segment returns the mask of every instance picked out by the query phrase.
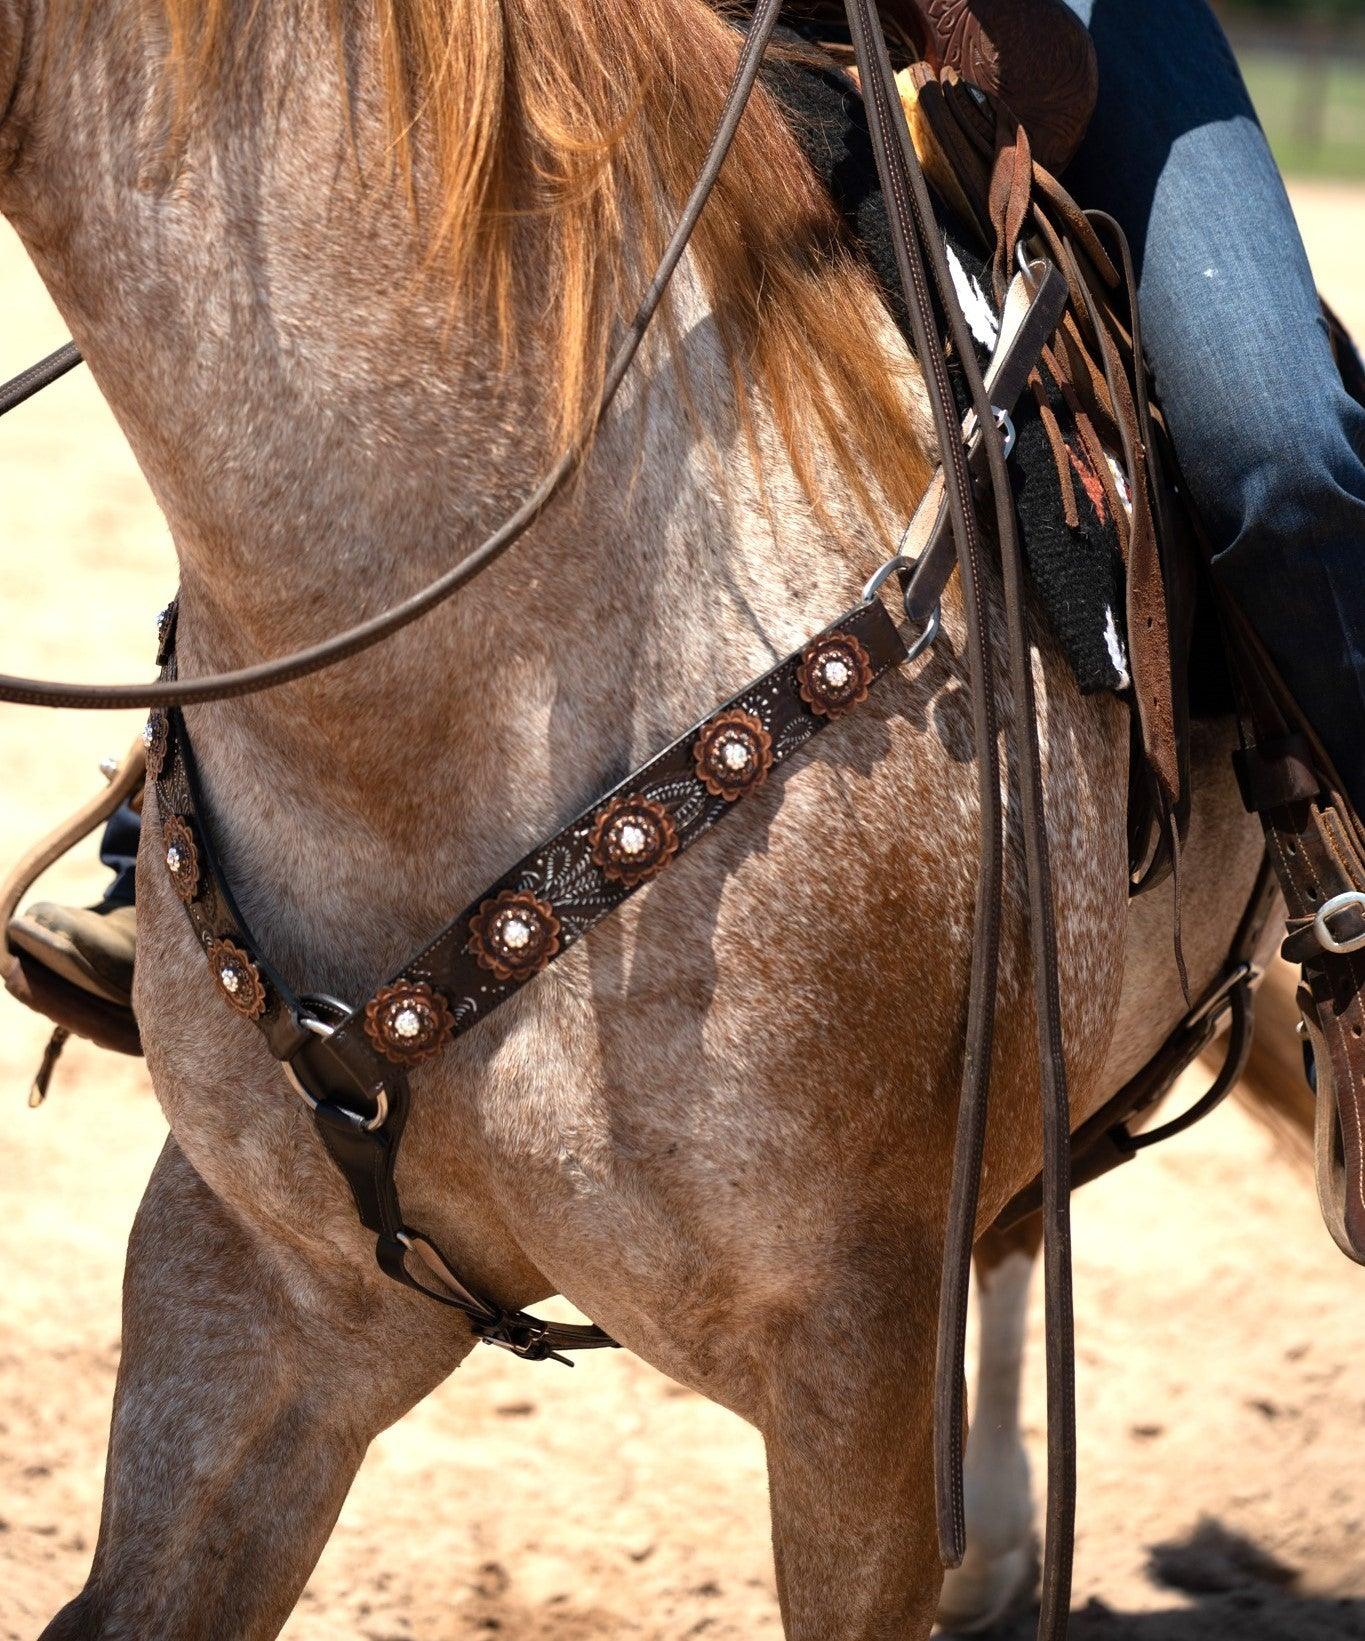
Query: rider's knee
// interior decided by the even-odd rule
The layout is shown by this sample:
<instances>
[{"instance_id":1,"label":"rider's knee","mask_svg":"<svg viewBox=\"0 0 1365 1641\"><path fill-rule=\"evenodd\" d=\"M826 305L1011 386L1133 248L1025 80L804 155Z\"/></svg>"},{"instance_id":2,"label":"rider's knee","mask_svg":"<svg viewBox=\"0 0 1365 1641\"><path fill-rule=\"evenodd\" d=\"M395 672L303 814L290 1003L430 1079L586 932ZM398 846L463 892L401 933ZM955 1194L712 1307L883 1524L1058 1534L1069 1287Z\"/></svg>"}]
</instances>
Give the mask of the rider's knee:
<instances>
[{"instance_id":1,"label":"rider's knee","mask_svg":"<svg viewBox=\"0 0 1365 1641\"><path fill-rule=\"evenodd\" d=\"M1365 413L1339 385L1328 383L1321 391L1260 405L1234 425L1206 434L1215 447L1204 482L1208 497L1196 495L1212 529L1216 552L1234 551L1249 542L1278 543L1298 554L1311 549L1316 541L1357 541L1365 551Z\"/></svg>"}]
</instances>

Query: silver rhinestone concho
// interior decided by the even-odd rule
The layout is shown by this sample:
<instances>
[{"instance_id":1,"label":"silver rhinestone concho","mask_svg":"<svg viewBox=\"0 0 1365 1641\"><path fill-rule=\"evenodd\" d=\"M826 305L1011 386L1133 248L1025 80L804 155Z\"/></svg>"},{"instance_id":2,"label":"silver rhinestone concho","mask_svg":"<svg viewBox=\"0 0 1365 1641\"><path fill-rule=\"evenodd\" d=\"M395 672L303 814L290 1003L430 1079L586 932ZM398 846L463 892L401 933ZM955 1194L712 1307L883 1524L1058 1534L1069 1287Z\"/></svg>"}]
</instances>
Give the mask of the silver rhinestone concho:
<instances>
[{"instance_id":1,"label":"silver rhinestone concho","mask_svg":"<svg viewBox=\"0 0 1365 1641\"><path fill-rule=\"evenodd\" d=\"M532 931L527 923L522 919L514 917L507 920L501 931L502 942L510 950L517 951L525 949L531 938Z\"/></svg>"},{"instance_id":2,"label":"silver rhinestone concho","mask_svg":"<svg viewBox=\"0 0 1365 1641\"><path fill-rule=\"evenodd\" d=\"M413 1040L423 1033L424 1021L418 1010L410 1007L401 1010L392 1020L392 1029L394 1034L406 1040Z\"/></svg>"},{"instance_id":3,"label":"silver rhinestone concho","mask_svg":"<svg viewBox=\"0 0 1365 1641\"><path fill-rule=\"evenodd\" d=\"M646 847L647 839L643 828L635 824L627 824L621 830L618 841L620 849L624 854L634 857L639 856Z\"/></svg>"}]
</instances>

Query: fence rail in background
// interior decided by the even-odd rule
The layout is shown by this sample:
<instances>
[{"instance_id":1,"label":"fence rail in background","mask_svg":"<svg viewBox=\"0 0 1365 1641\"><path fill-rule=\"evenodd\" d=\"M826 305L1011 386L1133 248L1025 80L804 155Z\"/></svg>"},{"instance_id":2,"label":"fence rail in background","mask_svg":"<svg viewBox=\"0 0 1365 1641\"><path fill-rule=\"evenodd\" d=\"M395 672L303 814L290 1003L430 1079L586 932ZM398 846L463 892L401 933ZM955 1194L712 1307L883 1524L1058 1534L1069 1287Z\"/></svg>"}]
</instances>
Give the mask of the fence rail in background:
<instances>
[{"instance_id":1,"label":"fence rail in background","mask_svg":"<svg viewBox=\"0 0 1365 1641\"><path fill-rule=\"evenodd\" d=\"M1365 181L1365 26L1329 24L1306 15L1295 25L1252 22L1235 12L1224 11L1224 20L1258 112L1282 170L1288 175Z\"/></svg>"}]
</instances>

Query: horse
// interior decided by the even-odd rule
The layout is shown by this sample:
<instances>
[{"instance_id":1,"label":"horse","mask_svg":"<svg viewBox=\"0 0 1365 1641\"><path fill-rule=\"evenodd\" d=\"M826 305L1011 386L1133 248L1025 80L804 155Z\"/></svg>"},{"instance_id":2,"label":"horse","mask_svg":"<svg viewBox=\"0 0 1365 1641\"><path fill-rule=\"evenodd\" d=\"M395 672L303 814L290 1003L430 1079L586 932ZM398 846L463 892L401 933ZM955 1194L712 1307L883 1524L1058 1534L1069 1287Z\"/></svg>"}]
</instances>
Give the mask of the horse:
<instances>
[{"instance_id":1,"label":"horse","mask_svg":"<svg viewBox=\"0 0 1365 1641\"><path fill-rule=\"evenodd\" d=\"M737 52L736 35L705 0L311 0L260 6L244 0L3 0L0 45L5 101L0 198L118 417L172 529L181 570L177 657L183 677L273 656L394 604L510 511L589 417L611 344L704 153ZM548 972L416 1076L400 1179L405 1201L475 1290L512 1309L560 1292L659 1370L742 1415L766 1440L781 1617L792 1641L927 1636L940 1599L930 1442L935 1323L972 939L977 803L960 596L949 591L937 642ZM363 997L460 903L622 774L847 606L893 546L934 465L923 390L878 288L849 248L776 103L759 92L677 280L667 315L570 487L508 557L425 621L323 675L187 712L223 856L245 914L293 985ZM131 1234L103 1517L89 1578L44 1636L273 1636L294 1606L369 1442L457 1368L475 1344L465 1319L386 1281L300 1102L255 1034L224 1008L164 868L155 793L148 790L135 1002L149 1065L170 1129ZM1170 886L1128 903L1128 715L1116 698L1082 698L1052 636L1033 623L1073 1124L1084 1120L1154 1052L1187 1007L1172 953ZM1038 1093L1019 808L1011 787L995 1078L979 1229L1039 1170ZM1228 773L1229 725L1196 732L1193 813L1183 861L1184 956L1196 991L1219 970L1263 852ZM999 722L1009 723L1007 668L996 668Z\"/></svg>"}]
</instances>

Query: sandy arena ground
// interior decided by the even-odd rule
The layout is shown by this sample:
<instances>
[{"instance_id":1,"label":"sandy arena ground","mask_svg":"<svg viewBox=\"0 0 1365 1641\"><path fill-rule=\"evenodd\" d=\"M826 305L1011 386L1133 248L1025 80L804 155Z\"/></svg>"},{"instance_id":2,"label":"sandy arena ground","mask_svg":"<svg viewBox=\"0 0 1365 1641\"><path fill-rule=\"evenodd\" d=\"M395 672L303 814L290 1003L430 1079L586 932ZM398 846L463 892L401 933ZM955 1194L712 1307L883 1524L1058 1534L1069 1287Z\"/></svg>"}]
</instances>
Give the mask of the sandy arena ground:
<instances>
[{"instance_id":1,"label":"sandy arena ground","mask_svg":"<svg viewBox=\"0 0 1365 1641\"><path fill-rule=\"evenodd\" d=\"M1229 1110L1190 1136L1077 1200L1081 1503L1075 1641L1315 1641L1365 1635L1365 1387L1358 1372L1365 1326L1365 1276L1337 1255L1320 1224L1311 1185L1240 1111ZM624 1354L587 1358L571 1373L482 1352L447 1386L376 1443L287 1634L291 1641L431 1641L496 1634L518 1641L759 1641L780 1635L770 1564L761 1443L750 1429ZM0 1001L0 1636L29 1641L83 1580L96 1534L107 1422L119 1346L119 1286L126 1232L165 1128L141 1065L73 1045L45 1109L28 1112L24 1096L47 1034L39 1021ZM88 378L77 375L3 424L5 669L95 679L147 673L153 617L175 582L167 534L114 422ZM0 861L7 863L91 789L98 757L127 745L138 721L0 709ZM1365 336L1365 196L1306 188L1295 197L1325 290ZM6 231L0 250L0 368L6 376L64 339L59 319ZM90 856L62 865L46 886L57 895L90 895L100 876ZM1030 1375L1029 1438L1041 1457L1041 1373Z\"/></svg>"}]
</instances>

